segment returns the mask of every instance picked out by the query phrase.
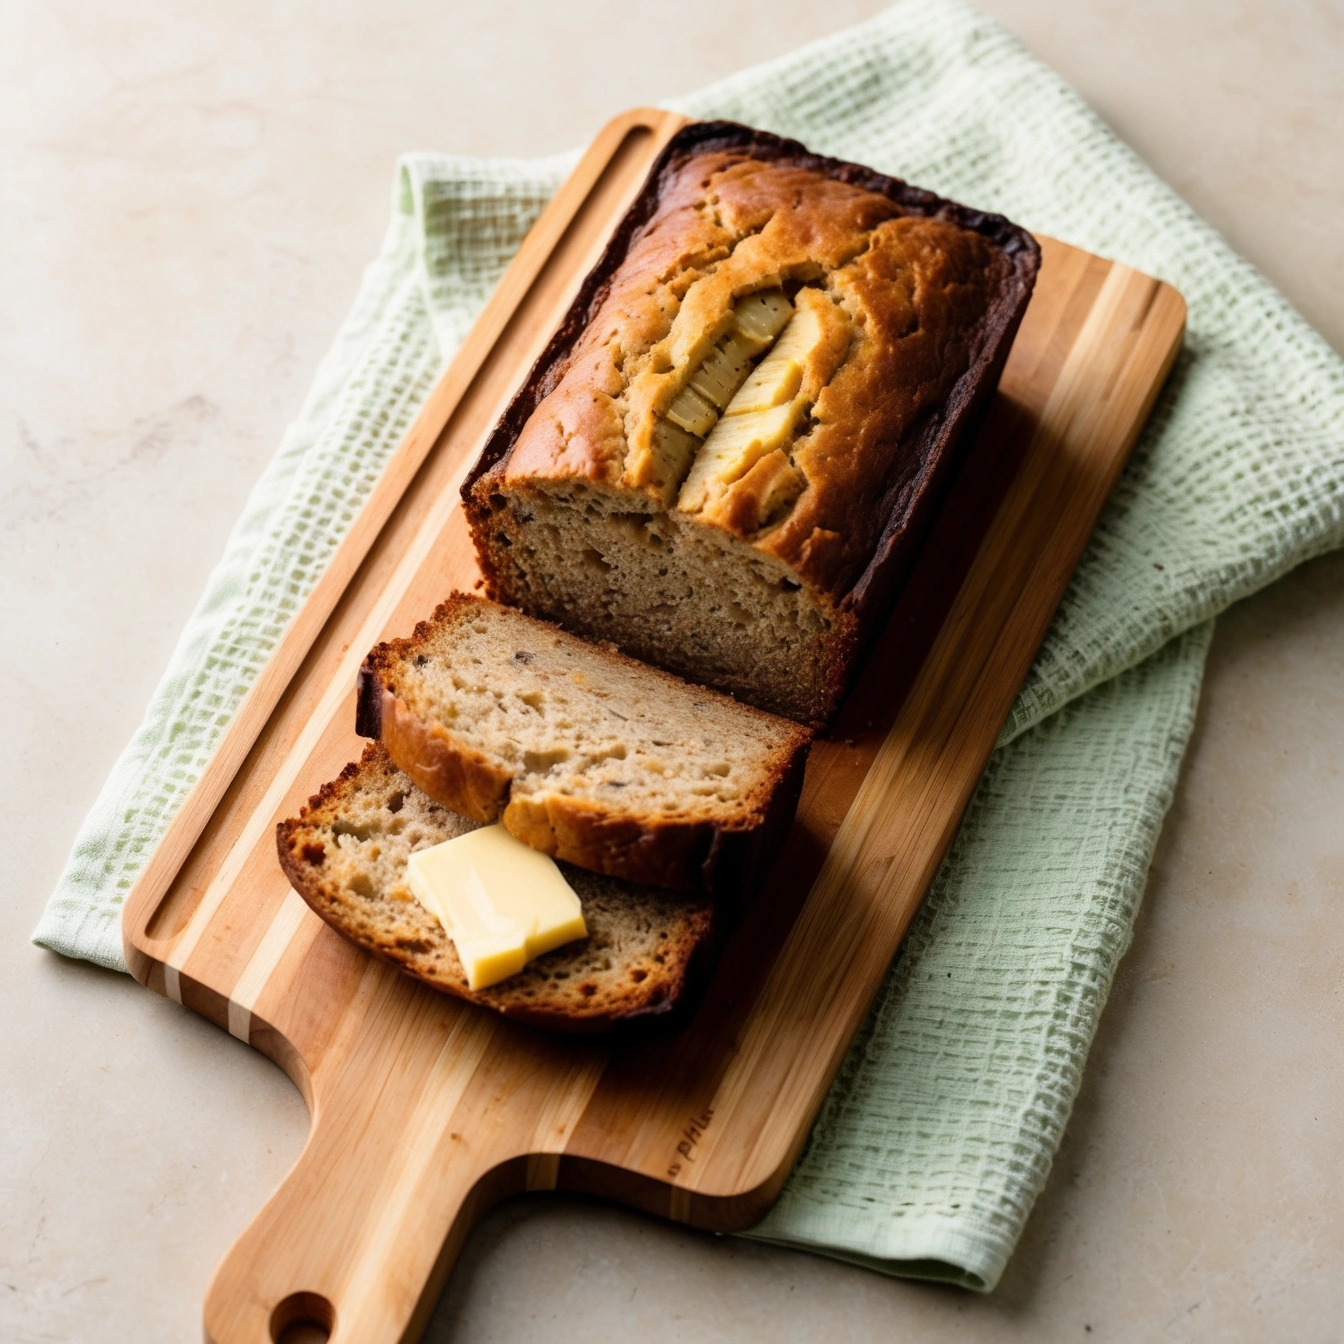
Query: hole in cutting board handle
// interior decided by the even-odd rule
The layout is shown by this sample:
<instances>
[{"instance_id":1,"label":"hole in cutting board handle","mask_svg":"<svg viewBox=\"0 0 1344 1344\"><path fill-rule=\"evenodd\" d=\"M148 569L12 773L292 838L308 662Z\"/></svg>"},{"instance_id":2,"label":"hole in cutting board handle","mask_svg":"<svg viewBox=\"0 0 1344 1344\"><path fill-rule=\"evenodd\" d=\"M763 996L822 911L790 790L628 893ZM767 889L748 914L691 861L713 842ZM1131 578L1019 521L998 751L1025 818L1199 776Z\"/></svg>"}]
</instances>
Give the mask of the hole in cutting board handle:
<instances>
[{"instance_id":1,"label":"hole in cutting board handle","mask_svg":"<svg viewBox=\"0 0 1344 1344\"><path fill-rule=\"evenodd\" d=\"M331 1302L320 1294L309 1292L297 1292L286 1297L277 1305L271 1315L270 1334L275 1344L325 1344L334 1329L335 1313Z\"/></svg>"}]
</instances>

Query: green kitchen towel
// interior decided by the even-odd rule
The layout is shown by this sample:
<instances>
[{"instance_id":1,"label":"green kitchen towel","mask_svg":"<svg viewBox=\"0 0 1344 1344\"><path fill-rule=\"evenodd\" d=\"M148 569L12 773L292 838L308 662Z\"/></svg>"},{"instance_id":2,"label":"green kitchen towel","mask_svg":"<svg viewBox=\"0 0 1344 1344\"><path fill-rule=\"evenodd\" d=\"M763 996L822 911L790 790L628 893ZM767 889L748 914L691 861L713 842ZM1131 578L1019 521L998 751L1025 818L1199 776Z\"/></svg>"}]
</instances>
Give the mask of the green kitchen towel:
<instances>
[{"instance_id":1,"label":"green kitchen towel","mask_svg":"<svg viewBox=\"0 0 1344 1344\"><path fill-rule=\"evenodd\" d=\"M1081 564L933 890L827 1100L806 1151L776 1207L753 1235L883 1269L993 1288L1045 1181L1117 963L1124 950L1194 713L1213 614L1309 557L1344 542L1344 365L1294 311L1116 139L1074 93L995 23L955 0L910 0L875 20L677 102L694 116L728 116L790 135L1141 268L1174 283L1190 304L1186 348ZM123 969L118 918L122 899L266 657L333 551L385 460L574 156L521 162L410 155L399 165L389 234L296 422L258 483L146 714L85 824L35 937L45 947Z\"/></svg>"}]
</instances>

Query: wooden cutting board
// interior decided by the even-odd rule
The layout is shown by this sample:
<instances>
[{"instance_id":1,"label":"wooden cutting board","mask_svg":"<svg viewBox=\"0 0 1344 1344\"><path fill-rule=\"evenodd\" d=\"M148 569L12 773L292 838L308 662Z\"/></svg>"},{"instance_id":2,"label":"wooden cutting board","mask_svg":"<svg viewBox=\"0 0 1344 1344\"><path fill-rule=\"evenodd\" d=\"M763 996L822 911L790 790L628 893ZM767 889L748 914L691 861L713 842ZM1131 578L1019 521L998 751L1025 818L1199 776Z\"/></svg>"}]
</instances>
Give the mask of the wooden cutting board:
<instances>
[{"instance_id":1,"label":"wooden cutting board","mask_svg":"<svg viewBox=\"0 0 1344 1344\"><path fill-rule=\"evenodd\" d=\"M355 671L371 644L408 630L454 587L470 589L478 575L456 489L490 427L546 341L680 117L641 109L610 123L533 229L467 341L385 470L357 522L237 713L219 749L129 897L124 920L127 959L138 979L263 1050L293 1077L312 1109L312 1134L293 1171L218 1267L205 1301L206 1336L217 1344L262 1344L307 1321L352 1344L417 1339L470 1226L492 1202L515 1191L561 1188L608 1196L706 1229L744 1229L762 1217L787 1177L846 1049L934 875L1114 480L1181 345L1185 304L1169 285L1047 238L1038 284L988 418L899 605L829 739L815 744L796 825L764 889L729 945L695 1020L679 1035L619 1050L543 1036L428 990L341 941L290 890L275 860L273 827L362 749L353 732Z\"/></svg>"}]
</instances>

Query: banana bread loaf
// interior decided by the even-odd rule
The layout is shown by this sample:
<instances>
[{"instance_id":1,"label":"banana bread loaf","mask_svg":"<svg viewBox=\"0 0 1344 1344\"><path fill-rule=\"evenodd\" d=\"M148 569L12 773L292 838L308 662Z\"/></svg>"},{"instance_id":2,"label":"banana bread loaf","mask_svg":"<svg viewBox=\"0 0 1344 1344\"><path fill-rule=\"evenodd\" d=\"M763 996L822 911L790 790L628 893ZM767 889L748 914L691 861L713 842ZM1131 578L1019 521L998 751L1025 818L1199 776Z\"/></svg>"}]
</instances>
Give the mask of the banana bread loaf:
<instances>
[{"instance_id":1,"label":"banana bread loaf","mask_svg":"<svg viewBox=\"0 0 1344 1344\"><path fill-rule=\"evenodd\" d=\"M967 433L993 389L1033 287L1040 251L1029 234L1002 218L953 204L861 166L808 153L800 144L729 122L688 125L672 140L557 333L490 438L462 490L489 595L763 708L817 726L832 714L866 641L889 609Z\"/></svg>"}]
</instances>

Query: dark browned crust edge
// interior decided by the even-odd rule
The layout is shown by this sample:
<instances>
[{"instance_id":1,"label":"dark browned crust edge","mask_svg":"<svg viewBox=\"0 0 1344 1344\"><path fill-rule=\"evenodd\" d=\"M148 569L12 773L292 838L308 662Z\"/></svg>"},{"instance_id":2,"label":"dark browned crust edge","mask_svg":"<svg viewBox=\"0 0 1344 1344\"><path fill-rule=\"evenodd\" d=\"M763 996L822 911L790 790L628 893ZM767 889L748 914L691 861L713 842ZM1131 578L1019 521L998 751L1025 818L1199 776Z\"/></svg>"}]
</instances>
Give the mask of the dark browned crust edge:
<instances>
[{"instance_id":1,"label":"dark browned crust edge","mask_svg":"<svg viewBox=\"0 0 1344 1344\"><path fill-rule=\"evenodd\" d=\"M437 991L492 1011L523 1025L570 1036L600 1036L611 1043L677 1030L694 1011L700 993L712 972L723 939L722 921L712 908L699 911L693 921L696 942L677 975L669 976L667 992L653 1002L644 1001L626 1013L603 1012L585 1016L540 1010L523 1003L510 1002L507 990L471 991L466 985L425 973L415 949L393 949L364 938L336 918L313 871L318 866L295 855L294 834L305 826L308 812L339 801L343 788L381 748L375 742L366 749L363 762L349 762L335 779L323 784L297 817L276 823L276 842L280 866L292 888L330 928L346 941Z\"/></svg>"},{"instance_id":2,"label":"dark browned crust edge","mask_svg":"<svg viewBox=\"0 0 1344 1344\"><path fill-rule=\"evenodd\" d=\"M740 712L772 718L792 730L792 740L773 767L774 779L751 821L729 827L703 820L682 820L606 812L591 805L553 800L546 809L522 799L510 803L507 784L499 793L492 773L478 753L458 746L451 737L419 719L396 695L387 678L390 669L464 609L491 605L478 595L454 592L436 608L429 622L418 622L412 637L379 644L368 655L360 673L356 732L381 740L393 762L437 803L481 822L503 821L519 838L559 860L612 877L734 904L744 902L759 884L763 868L794 819L812 734L789 721L735 701ZM720 700L729 698L634 659L607 645L601 653ZM534 820L543 812L550 812L551 843L545 842ZM556 629L551 623L519 612L538 625ZM564 828L562 836L554 831L557 820Z\"/></svg>"},{"instance_id":3,"label":"dark browned crust edge","mask_svg":"<svg viewBox=\"0 0 1344 1344\"><path fill-rule=\"evenodd\" d=\"M985 236L1013 263L1012 277L986 318L979 348L938 411L922 424L904 461L916 469L885 483L887 522L875 544L869 563L845 593L836 595L840 614L852 616L844 660L835 666L830 699L809 722L819 729L833 715L906 578L938 506L992 397L1033 289L1040 262L1040 248L1032 234L1001 215L973 209L856 163L810 152L799 142L729 121L689 123L671 138L555 333L491 433L460 489L490 596L505 596L491 562L488 476L502 469L526 421L565 374L573 347L597 312L638 231L654 216L668 181L690 157L708 152L737 151L815 171L887 197L911 214L941 219Z\"/></svg>"},{"instance_id":4,"label":"dark browned crust edge","mask_svg":"<svg viewBox=\"0 0 1344 1344\"><path fill-rule=\"evenodd\" d=\"M383 688L377 673L367 659L359 670L357 680L355 733L361 737L377 740L381 737Z\"/></svg>"}]
</instances>

